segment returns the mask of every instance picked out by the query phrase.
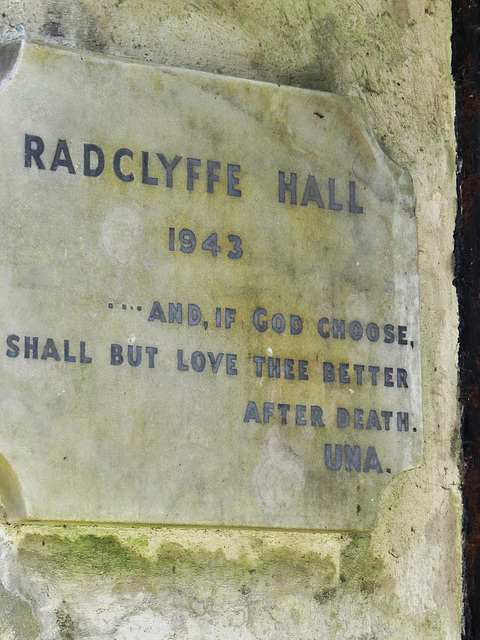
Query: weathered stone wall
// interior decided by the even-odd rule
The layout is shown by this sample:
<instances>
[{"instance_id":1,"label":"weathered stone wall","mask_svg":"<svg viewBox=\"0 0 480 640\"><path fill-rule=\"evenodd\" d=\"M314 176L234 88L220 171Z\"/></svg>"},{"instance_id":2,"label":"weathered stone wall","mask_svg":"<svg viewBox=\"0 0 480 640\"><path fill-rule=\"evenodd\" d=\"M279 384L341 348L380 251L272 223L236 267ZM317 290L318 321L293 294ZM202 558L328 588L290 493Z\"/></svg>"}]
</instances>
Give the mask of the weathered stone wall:
<instances>
[{"instance_id":1,"label":"weathered stone wall","mask_svg":"<svg viewBox=\"0 0 480 640\"><path fill-rule=\"evenodd\" d=\"M424 467L395 477L384 493L377 526L371 534L280 532L56 525L3 525L0 552L0 637L7 639L96 639L169 638L251 640L255 638L432 639L461 637L461 503L457 466L459 446L456 357L457 316L452 277L452 256L455 210L454 99L450 68L450 3L446 0L331 0L196 1L176 0L95 0L31 1L4 0L0 13L0 44L24 38L140 60L353 95L364 101L371 125L388 154L411 172L416 190L419 243L425 442Z\"/></svg>"}]
</instances>

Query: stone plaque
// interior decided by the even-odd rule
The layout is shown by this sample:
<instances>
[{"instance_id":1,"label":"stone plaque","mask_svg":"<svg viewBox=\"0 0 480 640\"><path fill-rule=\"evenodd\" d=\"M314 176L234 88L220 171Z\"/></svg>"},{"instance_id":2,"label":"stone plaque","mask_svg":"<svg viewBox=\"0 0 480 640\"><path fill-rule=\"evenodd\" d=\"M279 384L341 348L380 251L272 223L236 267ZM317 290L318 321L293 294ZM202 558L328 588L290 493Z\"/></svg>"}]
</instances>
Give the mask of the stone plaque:
<instances>
[{"instance_id":1,"label":"stone plaque","mask_svg":"<svg viewBox=\"0 0 480 640\"><path fill-rule=\"evenodd\" d=\"M360 105L352 98L188 71L164 68L32 44L17 43L1 49L0 122L1 213L0 256L0 369L0 490L7 520L85 521L344 530L366 530L374 524L383 488L396 474L422 464L421 386L416 225L410 175L387 158L373 137Z\"/></svg>"}]
</instances>

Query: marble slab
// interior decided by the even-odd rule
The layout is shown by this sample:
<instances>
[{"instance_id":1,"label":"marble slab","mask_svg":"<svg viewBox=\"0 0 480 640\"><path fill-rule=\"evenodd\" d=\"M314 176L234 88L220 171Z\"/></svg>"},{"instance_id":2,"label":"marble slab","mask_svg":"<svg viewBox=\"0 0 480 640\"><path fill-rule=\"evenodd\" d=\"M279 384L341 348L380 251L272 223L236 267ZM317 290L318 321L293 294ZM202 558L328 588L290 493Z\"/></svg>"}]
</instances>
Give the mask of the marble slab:
<instances>
[{"instance_id":1,"label":"marble slab","mask_svg":"<svg viewBox=\"0 0 480 640\"><path fill-rule=\"evenodd\" d=\"M373 137L360 103L349 97L126 61L88 53L19 42L0 49L0 372L0 491L6 521L104 522L362 531L374 526L382 490L397 474L422 464L423 448L416 224L412 183L408 173L390 160Z\"/></svg>"}]
</instances>

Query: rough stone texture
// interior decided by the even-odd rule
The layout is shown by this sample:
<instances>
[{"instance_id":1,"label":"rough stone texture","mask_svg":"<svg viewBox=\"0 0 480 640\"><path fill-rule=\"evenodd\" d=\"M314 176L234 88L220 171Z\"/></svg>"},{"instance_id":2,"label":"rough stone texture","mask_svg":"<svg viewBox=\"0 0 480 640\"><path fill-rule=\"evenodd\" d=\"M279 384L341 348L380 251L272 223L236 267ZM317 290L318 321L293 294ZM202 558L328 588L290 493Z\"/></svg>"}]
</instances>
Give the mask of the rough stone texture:
<instances>
[{"instance_id":1,"label":"rough stone texture","mask_svg":"<svg viewBox=\"0 0 480 640\"><path fill-rule=\"evenodd\" d=\"M425 450L424 467L396 477L384 492L377 526L371 535L319 534L221 530L39 526L3 526L1 548L0 631L5 639L127 638L250 639L256 638L407 639L459 638L461 627L461 503L458 488L459 421L456 386L456 305L452 283L452 235L455 213L455 181L452 84L450 76L450 3L445 0L384 0L307 2L298 0L184 2L180 1L56 2L6 0L0 12L0 43L23 37L172 65L349 94L363 99L372 126L389 155L412 173L417 199L421 301Z\"/></svg>"}]
</instances>

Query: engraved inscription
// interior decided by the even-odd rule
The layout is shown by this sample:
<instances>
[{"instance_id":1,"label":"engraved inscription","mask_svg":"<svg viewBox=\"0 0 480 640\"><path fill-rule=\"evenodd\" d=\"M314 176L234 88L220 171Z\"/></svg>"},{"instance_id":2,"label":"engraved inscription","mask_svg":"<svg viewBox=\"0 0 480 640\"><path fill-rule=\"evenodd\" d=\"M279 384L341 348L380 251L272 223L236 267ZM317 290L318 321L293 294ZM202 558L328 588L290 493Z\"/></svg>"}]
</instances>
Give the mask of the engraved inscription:
<instances>
[{"instance_id":1,"label":"engraved inscription","mask_svg":"<svg viewBox=\"0 0 480 640\"><path fill-rule=\"evenodd\" d=\"M374 526L380 494L394 476L422 464L422 427L416 231L412 185L408 174L386 157L374 139L360 107L350 98L181 70L173 70L21 42L16 46L17 69L0 90L2 233L0 240L0 286L3 290L0 323L1 409L0 450L18 479L16 495L6 497L7 518L26 520L117 522L362 531Z\"/></svg>"}]
</instances>

